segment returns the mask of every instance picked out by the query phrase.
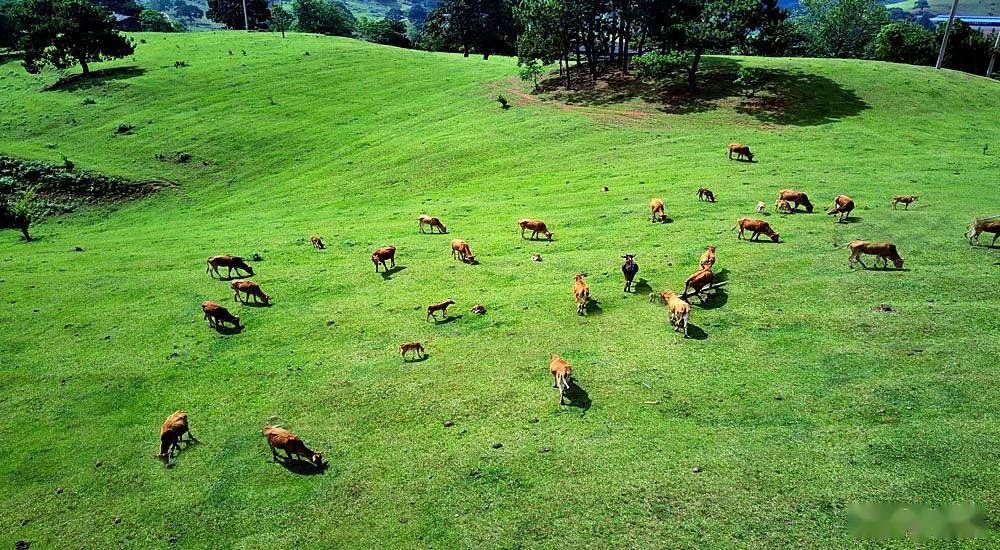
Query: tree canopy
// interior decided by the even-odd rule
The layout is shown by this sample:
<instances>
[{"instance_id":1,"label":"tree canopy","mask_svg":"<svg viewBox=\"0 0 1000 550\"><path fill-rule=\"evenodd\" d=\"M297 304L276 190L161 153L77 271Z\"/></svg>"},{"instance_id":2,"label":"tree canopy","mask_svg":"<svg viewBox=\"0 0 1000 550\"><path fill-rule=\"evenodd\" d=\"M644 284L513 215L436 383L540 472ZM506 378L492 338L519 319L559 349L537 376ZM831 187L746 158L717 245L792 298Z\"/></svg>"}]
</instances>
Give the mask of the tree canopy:
<instances>
[{"instance_id":1,"label":"tree canopy","mask_svg":"<svg viewBox=\"0 0 1000 550\"><path fill-rule=\"evenodd\" d=\"M115 20L105 9L86 0L25 0L18 13L18 21L23 33L18 46L24 50L23 66L30 73L36 73L49 64L58 69L64 69L79 63L85 76L90 74L89 63L124 57L134 52L134 43L115 29Z\"/></svg>"},{"instance_id":2,"label":"tree canopy","mask_svg":"<svg viewBox=\"0 0 1000 550\"><path fill-rule=\"evenodd\" d=\"M265 29L271 16L267 0L208 0L208 10L205 15L208 19L224 25L231 29L244 29L244 1L246 6L246 23L250 29Z\"/></svg>"},{"instance_id":3,"label":"tree canopy","mask_svg":"<svg viewBox=\"0 0 1000 550\"><path fill-rule=\"evenodd\" d=\"M347 7L339 3L334 3L327 0L295 0L292 5L292 11L297 21L297 29L302 32L341 36L352 36L357 22L354 16Z\"/></svg>"}]
</instances>

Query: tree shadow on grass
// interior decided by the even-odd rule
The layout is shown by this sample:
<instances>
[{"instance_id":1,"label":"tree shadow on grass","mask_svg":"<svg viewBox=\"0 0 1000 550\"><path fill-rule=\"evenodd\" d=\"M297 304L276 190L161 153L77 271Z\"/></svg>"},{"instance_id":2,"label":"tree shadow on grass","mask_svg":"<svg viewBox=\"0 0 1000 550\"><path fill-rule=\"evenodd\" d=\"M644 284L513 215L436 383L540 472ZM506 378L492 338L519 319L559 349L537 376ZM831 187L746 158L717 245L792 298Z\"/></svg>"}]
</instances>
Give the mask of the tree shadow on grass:
<instances>
[{"instance_id":1,"label":"tree shadow on grass","mask_svg":"<svg viewBox=\"0 0 1000 550\"><path fill-rule=\"evenodd\" d=\"M579 408L585 411L591 407L592 402L587 391L577 384L575 380L571 378L569 382L569 388L565 391L564 396L569 402L567 405L573 407Z\"/></svg>"},{"instance_id":2,"label":"tree shadow on grass","mask_svg":"<svg viewBox=\"0 0 1000 550\"><path fill-rule=\"evenodd\" d=\"M81 74L70 75L59 79L58 81L43 88L43 91L79 91L101 86L110 81L125 80L145 74L145 69L137 66L125 66L90 71L90 75L86 77Z\"/></svg>"},{"instance_id":3,"label":"tree shadow on grass","mask_svg":"<svg viewBox=\"0 0 1000 550\"><path fill-rule=\"evenodd\" d=\"M21 52L13 52L9 51L7 52L0 52L0 64L4 64L12 61L22 59L24 54Z\"/></svg>"},{"instance_id":4,"label":"tree shadow on grass","mask_svg":"<svg viewBox=\"0 0 1000 550\"><path fill-rule=\"evenodd\" d=\"M655 106L661 112L671 114L686 114L710 111L735 103L735 111L750 116L763 123L779 125L807 126L825 124L856 115L870 107L852 91L825 77L796 70L764 69L765 86L752 97L745 97L735 82L741 63L727 58L709 57L704 59L698 78L698 88L692 91L688 88L685 74L655 82L647 82L613 71L594 82L586 75L586 65L570 69L575 89L567 91L561 88L565 81L556 75L542 82L540 86L551 98L570 104L590 106L610 106L638 99Z\"/></svg>"},{"instance_id":5,"label":"tree shadow on grass","mask_svg":"<svg viewBox=\"0 0 1000 550\"><path fill-rule=\"evenodd\" d=\"M405 266L398 265L386 271L379 271L379 275L380 274L384 280L390 280L394 274L395 274L406 269Z\"/></svg>"}]
</instances>

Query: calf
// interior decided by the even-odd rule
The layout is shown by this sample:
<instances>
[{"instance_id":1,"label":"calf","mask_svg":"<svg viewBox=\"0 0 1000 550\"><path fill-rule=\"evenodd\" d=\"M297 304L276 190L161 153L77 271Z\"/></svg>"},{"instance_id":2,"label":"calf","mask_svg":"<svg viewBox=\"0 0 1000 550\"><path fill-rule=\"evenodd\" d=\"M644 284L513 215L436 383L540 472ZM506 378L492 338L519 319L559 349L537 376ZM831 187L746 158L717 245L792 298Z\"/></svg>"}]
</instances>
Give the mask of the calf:
<instances>
[{"instance_id":1,"label":"calf","mask_svg":"<svg viewBox=\"0 0 1000 550\"><path fill-rule=\"evenodd\" d=\"M713 271L709 268L705 268L695 273L686 280L684 288L683 295L688 295L690 290L691 294L697 295L703 304L707 296L707 289L712 285L714 278ZM667 298L669 305L669 295Z\"/></svg>"},{"instance_id":2,"label":"calf","mask_svg":"<svg viewBox=\"0 0 1000 550\"><path fill-rule=\"evenodd\" d=\"M671 324L675 327L675 331L682 328L685 339L688 335L688 322L691 308L690 304L683 300L676 293L669 291L662 293L663 299L667 304L669 309Z\"/></svg>"},{"instance_id":3,"label":"calf","mask_svg":"<svg viewBox=\"0 0 1000 550\"><path fill-rule=\"evenodd\" d=\"M471 263L475 261L475 257L472 253L468 243L464 240L456 239L451 242L452 254L453 258L457 258L462 261Z\"/></svg>"},{"instance_id":4,"label":"calf","mask_svg":"<svg viewBox=\"0 0 1000 550\"><path fill-rule=\"evenodd\" d=\"M655 198L650 201L650 209L652 214L651 218L651 222L656 222L658 221L663 222L667 220L664 209L664 204L662 200L658 198Z\"/></svg>"},{"instance_id":5,"label":"calf","mask_svg":"<svg viewBox=\"0 0 1000 550\"><path fill-rule=\"evenodd\" d=\"M547 230L546 224L540 220L532 219L523 219L518 221L518 226L520 227L522 239L526 237L524 235L526 230L532 231L531 239L535 239L539 233L544 234L548 240L552 240L553 234Z\"/></svg>"},{"instance_id":6,"label":"calf","mask_svg":"<svg viewBox=\"0 0 1000 550\"><path fill-rule=\"evenodd\" d=\"M396 248L393 246L387 246L376 249L372 254L371 259L375 267L377 274L379 271L379 264L388 272L389 268L386 264L388 260L393 268L395 268L395 258Z\"/></svg>"},{"instance_id":7,"label":"calf","mask_svg":"<svg viewBox=\"0 0 1000 550\"><path fill-rule=\"evenodd\" d=\"M424 233L424 225L430 225L430 233L433 233L436 227L440 233L447 233L447 229L438 218L425 215L420 215L418 218L419 225L418 230L422 233Z\"/></svg>"},{"instance_id":8,"label":"calf","mask_svg":"<svg viewBox=\"0 0 1000 550\"><path fill-rule=\"evenodd\" d=\"M715 202L715 198L713 192L706 188L699 188L697 195L700 200L711 202Z\"/></svg>"},{"instance_id":9,"label":"calf","mask_svg":"<svg viewBox=\"0 0 1000 550\"><path fill-rule=\"evenodd\" d=\"M754 154L750 150L749 146L736 143L732 143L728 145L728 156L730 161L735 152L737 155L737 161L745 158L749 161L752 162Z\"/></svg>"},{"instance_id":10,"label":"calf","mask_svg":"<svg viewBox=\"0 0 1000 550\"><path fill-rule=\"evenodd\" d=\"M407 342L400 345L399 350L402 356L404 363L408 360L406 354L409 352L413 352L417 354L417 358L422 358L425 353L425 350L421 343L417 342Z\"/></svg>"},{"instance_id":11,"label":"calf","mask_svg":"<svg viewBox=\"0 0 1000 550\"><path fill-rule=\"evenodd\" d=\"M254 303L258 303L258 300L263 301L264 304L269 304L270 296L262 291L260 287L256 282L245 280L240 280L231 282L231 287L234 291L234 301L240 301L244 303L248 302L250 297L253 296ZM246 299L241 299L241 294L245 295Z\"/></svg>"},{"instance_id":12,"label":"calf","mask_svg":"<svg viewBox=\"0 0 1000 550\"><path fill-rule=\"evenodd\" d=\"M904 209L908 210L908 205L918 200L919 196L917 195L909 195L907 196L895 195L892 200L891 204L893 209L897 209L897 204L900 203L904 204Z\"/></svg>"},{"instance_id":13,"label":"calf","mask_svg":"<svg viewBox=\"0 0 1000 550\"><path fill-rule=\"evenodd\" d=\"M234 268L239 276L239 270L246 271L250 276L254 276L254 270L240 257L224 255L220 256L212 256L207 258L207 270L213 278L217 275L221 278L219 271L219 267L226 267L228 270L227 276L231 279Z\"/></svg>"},{"instance_id":14,"label":"calf","mask_svg":"<svg viewBox=\"0 0 1000 550\"><path fill-rule=\"evenodd\" d=\"M578 306L578 315L585 315L587 304L590 299L590 293L589 288L584 281L585 274L579 274L574 276L573 293Z\"/></svg>"},{"instance_id":15,"label":"calf","mask_svg":"<svg viewBox=\"0 0 1000 550\"><path fill-rule=\"evenodd\" d=\"M760 214L764 213L766 206L764 202L760 200L757 204L755 212L758 214Z\"/></svg>"},{"instance_id":16,"label":"calf","mask_svg":"<svg viewBox=\"0 0 1000 550\"><path fill-rule=\"evenodd\" d=\"M286 457L286 462L290 462L293 455L307 460L315 466L319 468L323 466L322 453L310 450L302 441L298 436L287 430L279 427L265 426L261 434L267 439L274 460L278 460L278 455L275 449L281 449L285 451Z\"/></svg>"},{"instance_id":17,"label":"calf","mask_svg":"<svg viewBox=\"0 0 1000 550\"><path fill-rule=\"evenodd\" d=\"M861 254L873 255L877 257L874 263L876 267L879 260L882 260L883 268L887 267L888 261L892 261L896 269L903 269L904 260L899 255L895 245L890 242L873 242L857 240L850 242L847 247L850 249L851 253L849 260L849 267L853 267L853 263L857 262L867 269L867 267L860 258Z\"/></svg>"},{"instance_id":18,"label":"calf","mask_svg":"<svg viewBox=\"0 0 1000 550\"><path fill-rule=\"evenodd\" d=\"M211 301L204 301L202 305L204 317L208 322L209 326L213 328L218 328L223 327L227 322L233 324L236 328L240 328L240 321L239 316L232 315L227 309L216 303Z\"/></svg>"},{"instance_id":19,"label":"calf","mask_svg":"<svg viewBox=\"0 0 1000 550\"><path fill-rule=\"evenodd\" d=\"M773 242L779 242L779 234L773 231L767 222L757 219L749 217L742 217L737 221L737 225L733 229L739 229L738 239L743 239L744 231L749 230L752 234L749 240L759 240L759 236L762 234L769 236Z\"/></svg>"},{"instance_id":20,"label":"calf","mask_svg":"<svg viewBox=\"0 0 1000 550\"><path fill-rule=\"evenodd\" d=\"M792 209L789 203L783 199L779 199L775 201L775 208L777 212L782 213L791 213Z\"/></svg>"},{"instance_id":21,"label":"calf","mask_svg":"<svg viewBox=\"0 0 1000 550\"><path fill-rule=\"evenodd\" d=\"M799 191L786 189L779 191L779 199L784 200L791 204L793 210L797 210L798 206L804 206L809 213L813 212L813 207L806 194Z\"/></svg>"},{"instance_id":22,"label":"calf","mask_svg":"<svg viewBox=\"0 0 1000 550\"><path fill-rule=\"evenodd\" d=\"M855 207L854 200L845 195L838 195L831 206L828 211L828 215L835 215L839 214L840 216L838 223L849 217L850 213Z\"/></svg>"},{"instance_id":23,"label":"calf","mask_svg":"<svg viewBox=\"0 0 1000 550\"><path fill-rule=\"evenodd\" d=\"M321 250L325 249L325 245L320 237L316 235L310 237L311 242L315 248Z\"/></svg>"},{"instance_id":24,"label":"calf","mask_svg":"<svg viewBox=\"0 0 1000 550\"><path fill-rule=\"evenodd\" d=\"M427 314L425 320L426 321L432 318L437 321L436 313L439 311L442 312L443 318L447 318L447 308L455 303L451 298L443 302L430 305L427 309Z\"/></svg>"},{"instance_id":25,"label":"calf","mask_svg":"<svg viewBox=\"0 0 1000 550\"><path fill-rule=\"evenodd\" d=\"M564 397L565 393L570 388L569 384L572 377L572 368L566 361L557 354L551 354L550 368L550 372L553 378L553 387L558 388L560 396L560 405L564 404L565 399Z\"/></svg>"},{"instance_id":26,"label":"calf","mask_svg":"<svg viewBox=\"0 0 1000 550\"><path fill-rule=\"evenodd\" d=\"M969 240L970 245L974 242L979 245L979 235L985 232L994 234L990 247L995 245L997 238L1000 237L1000 216L996 216L991 218L982 218L974 220L969 226L969 230L965 235Z\"/></svg>"},{"instance_id":27,"label":"calf","mask_svg":"<svg viewBox=\"0 0 1000 550\"><path fill-rule=\"evenodd\" d=\"M179 410L167 417L161 428L161 432L160 437L161 441L159 457L164 460L168 461L174 449L180 450L179 444L184 434L188 435L190 441L197 441L191 433L189 428L187 412Z\"/></svg>"},{"instance_id":28,"label":"calf","mask_svg":"<svg viewBox=\"0 0 1000 550\"><path fill-rule=\"evenodd\" d=\"M622 271L625 278L625 285L623 291L627 292L631 291L635 275L639 272L639 266L634 260L634 255L627 254L621 257L625 260L622 266Z\"/></svg>"},{"instance_id":29,"label":"calf","mask_svg":"<svg viewBox=\"0 0 1000 550\"><path fill-rule=\"evenodd\" d=\"M717 247L713 246L708 246L706 250L701 257L699 261L699 264L702 269L711 269L716 261L715 251Z\"/></svg>"}]
</instances>

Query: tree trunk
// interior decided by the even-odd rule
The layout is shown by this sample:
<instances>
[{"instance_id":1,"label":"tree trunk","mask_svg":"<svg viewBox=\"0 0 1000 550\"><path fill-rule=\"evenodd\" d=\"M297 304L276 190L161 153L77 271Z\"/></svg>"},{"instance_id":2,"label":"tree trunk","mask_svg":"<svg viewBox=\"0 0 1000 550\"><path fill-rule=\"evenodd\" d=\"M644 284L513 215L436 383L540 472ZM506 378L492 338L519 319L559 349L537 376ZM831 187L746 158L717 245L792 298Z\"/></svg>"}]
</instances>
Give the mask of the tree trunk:
<instances>
[{"instance_id":1,"label":"tree trunk","mask_svg":"<svg viewBox=\"0 0 1000 550\"><path fill-rule=\"evenodd\" d=\"M697 47L695 50L694 59L688 71L688 88L692 91L696 89L697 84L696 75L700 62L703 51L703 47Z\"/></svg>"},{"instance_id":2,"label":"tree trunk","mask_svg":"<svg viewBox=\"0 0 1000 550\"><path fill-rule=\"evenodd\" d=\"M19 225L19 228L22 233L24 241L31 241L32 239L29 233L29 223L24 223Z\"/></svg>"},{"instance_id":3,"label":"tree trunk","mask_svg":"<svg viewBox=\"0 0 1000 550\"><path fill-rule=\"evenodd\" d=\"M568 52L565 56L566 74L566 86L567 90L571 90L571 77L569 67L569 57Z\"/></svg>"},{"instance_id":4,"label":"tree trunk","mask_svg":"<svg viewBox=\"0 0 1000 550\"><path fill-rule=\"evenodd\" d=\"M463 44L463 57L469 57L470 53L470 51L469 44Z\"/></svg>"},{"instance_id":5,"label":"tree trunk","mask_svg":"<svg viewBox=\"0 0 1000 550\"><path fill-rule=\"evenodd\" d=\"M89 66L85 59L80 58L79 62L82 68L82 75L85 77L90 75L90 71Z\"/></svg>"}]
</instances>

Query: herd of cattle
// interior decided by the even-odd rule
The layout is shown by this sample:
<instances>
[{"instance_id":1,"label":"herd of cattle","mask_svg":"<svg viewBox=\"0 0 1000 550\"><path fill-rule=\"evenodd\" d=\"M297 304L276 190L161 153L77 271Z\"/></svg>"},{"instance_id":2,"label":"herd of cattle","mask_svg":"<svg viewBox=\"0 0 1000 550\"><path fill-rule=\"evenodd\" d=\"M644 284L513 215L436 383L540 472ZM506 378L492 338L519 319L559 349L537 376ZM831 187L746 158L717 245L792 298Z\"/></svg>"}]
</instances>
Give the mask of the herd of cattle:
<instances>
[{"instance_id":1,"label":"herd of cattle","mask_svg":"<svg viewBox=\"0 0 1000 550\"><path fill-rule=\"evenodd\" d=\"M650 303L657 300L668 306L670 324L687 337L691 306L688 300L695 295L704 303L709 291L722 284L715 281L713 270L716 260L716 246L709 246L699 260L699 269L685 280L684 289L680 294L670 291L649 294ZM242 258L234 256L212 256L207 259L207 271L213 278L217 275L221 278L220 268L226 268L234 295L234 301L270 304L270 298L255 281L245 280L241 272L253 277L254 271ZM322 453L312 451L294 434L280 427L266 426L262 433L267 440L274 457L278 457L275 449L282 449L290 462L292 455L301 456L318 467L322 465ZM856 240L845 245L850 251L849 268L858 263L867 268L860 256L871 255L886 268L891 261L896 269L902 269L904 261L893 243ZM160 456L167 461L185 434L192 440L185 411L175 411L162 425ZM738 219L732 230L738 230L737 239L742 240L748 231L748 241L757 241L762 234L778 244L780 237L766 221L748 216ZM810 213L815 209L807 194L796 190L780 190L774 208L781 213L793 213L801 207ZM205 318L211 327L218 329L228 323L240 329L240 318L213 300L202 303ZM561 405L572 378L572 368L561 356L552 353L550 367L554 387L559 389ZM979 234L994 233L992 247L1000 235L1000 216L976 219L965 235L971 243L978 243ZM591 296L585 272L573 276L572 291L579 315L585 315ZM536 219L522 219L517 222L522 239L538 239L540 234L551 241L554 235L543 221ZM375 250L370 257L376 271L395 269L396 246L385 246ZM827 210L828 215L838 216L837 223L847 220L856 205L848 195L838 195ZM622 270L625 280L624 292L630 292L639 267L633 254L625 254ZM456 239L451 242L452 257L466 263L475 263L475 256L465 240ZM431 232L447 233L447 227L436 217L421 215L418 219L418 231L425 234L425 226ZM447 309L456 302L449 299L427 306L425 321L437 320L438 313L447 319ZM398 348L404 362L408 361L407 354L423 357L427 352L421 342L405 342ZM663 200L654 197L649 204L652 222L668 222ZM729 158L752 160L754 155L746 145L730 144L728 148ZM892 197L891 207L896 210L898 204L903 204L905 209L920 197L914 195ZM716 202L715 194L705 187L697 191L698 200ZM321 238L314 235L309 240L316 249L326 248ZM763 214L767 206L762 201L757 203L755 213ZM478 313L486 312L481 304L472 309ZM531 259L541 261L536 253Z\"/></svg>"}]
</instances>

